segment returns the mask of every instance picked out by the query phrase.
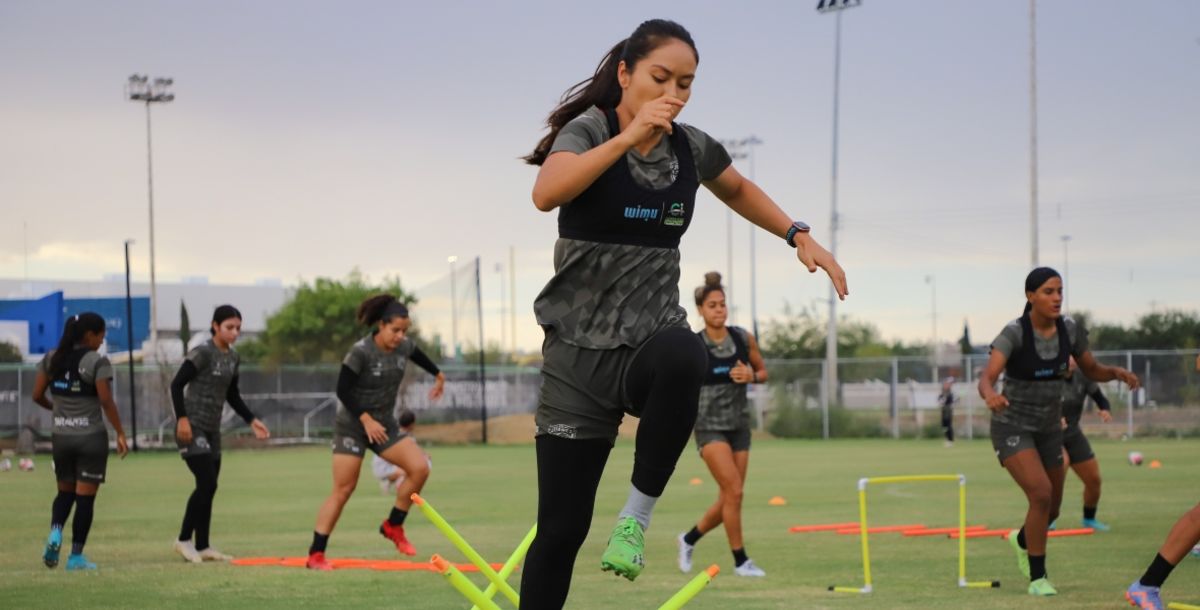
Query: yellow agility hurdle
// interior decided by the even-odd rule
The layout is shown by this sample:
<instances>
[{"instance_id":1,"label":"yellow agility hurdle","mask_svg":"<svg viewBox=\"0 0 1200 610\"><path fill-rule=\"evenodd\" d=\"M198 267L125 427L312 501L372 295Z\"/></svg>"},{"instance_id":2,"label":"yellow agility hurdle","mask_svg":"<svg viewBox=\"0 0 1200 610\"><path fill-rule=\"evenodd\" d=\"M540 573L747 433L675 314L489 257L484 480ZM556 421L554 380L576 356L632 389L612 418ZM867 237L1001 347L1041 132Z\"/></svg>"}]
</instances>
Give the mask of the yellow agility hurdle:
<instances>
[{"instance_id":1,"label":"yellow agility hurdle","mask_svg":"<svg viewBox=\"0 0 1200 610\"><path fill-rule=\"evenodd\" d=\"M474 604L472 610L484 609L490 610L499 608L491 599L498 590L515 606L519 608L519 595L507 582L508 578L525 555L536 536L537 526L533 526L499 571L494 570L446 520L423 498L419 494L413 493L410 498L421 511L463 555L483 573L490 582L486 590L481 591L452 565L440 557L435 555L431 561L446 578L448 582Z\"/></svg>"},{"instance_id":2,"label":"yellow agility hurdle","mask_svg":"<svg viewBox=\"0 0 1200 610\"><path fill-rule=\"evenodd\" d=\"M1173 610L1200 610L1200 606L1176 602L1168 603L1168 609Z\"/></svg>"},{"instance_id":3,"label":"yellow agility hurdle","mask_svg":"<svg viewBox=\"0 0 1200 610\"><path fill-rule=\"evenodd\" d=\"M867 485L872 484L945 481L959 483L958 564L958 586L969 588L995 588L1000 586L999 581L967 581L966 576L966 477L961 474L945 474L943 475L907 475L899 476L865 477L858 480L858 489L860 524L859 522L863 567L864 583L863 587L829 586L828 591L866 594L873 592L868 539Z\"/></svg>"}]
</instances>

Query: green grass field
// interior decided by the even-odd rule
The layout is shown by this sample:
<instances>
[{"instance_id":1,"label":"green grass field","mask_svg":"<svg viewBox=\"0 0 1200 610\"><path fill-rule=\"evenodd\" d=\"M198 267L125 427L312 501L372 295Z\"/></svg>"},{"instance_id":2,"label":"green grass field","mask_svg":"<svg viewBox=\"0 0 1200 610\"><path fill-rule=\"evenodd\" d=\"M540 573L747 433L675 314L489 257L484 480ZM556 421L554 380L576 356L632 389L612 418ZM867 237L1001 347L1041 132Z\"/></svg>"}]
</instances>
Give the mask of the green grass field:
<instances>
[{"instance_id":1,"label":"green grass field","mask_svg":"<svg viewBox=\"0 0 1200 610\"><path fill-rule=\"evenodd\" d=\"M1056 608L1122 607L1122 590L1144 570L1174 520L1200 499L1200 445L1196 441L1145 440L1095 443L1106 482L1099 517L1114 527L1108 534L1050 540L1048 569L1061 595L1050 599L1029 599L1008 545L999 539L975 539L968 543L968 579L1001 579L1001 589L957 589L955 542L942 537L908 538L886 533L871 537L875 593L867 596L826 592L828 584L859 585L862 577L858 538L830 533L788 534L789 525L856 520L856 479L862 476L962 472L968 476L968 523L1000 527L1018 525L1024 513L1023 497L994 459L987 441L962 442L950 450L933 441L758 441L753 449L744 513L748 552L769 574L762 580L736 578L723 529L711 533L697 546L696 568L717 562L723 572L688 608L1008 608L1027 603ZM0 597L5 608L60 607L170 607L247 608L356 607L469 608L437 574L344 570L318 574L295 568L184 564L171 549L192 480L175 453L143 454L109 462L109 480L100 495L87 555L101 567L90 575L47 569L39 562L54 488L48 456L38 456L36 473L0 472ZM306 552L315 513L330 486L329 453L324 447L227 452L215 508L213 545L235 556L300 556ZM647 535L647 568L635 584L598 571L598 557L626 492L634 447L623 442L614 450L600 491L593 528L578 560L568 608L655 608L688 580L675 566L675 536L692 525L717 491L693 448L688 447ZM424 495L489 560L502 562L535 519L536 496L533 446L430 448L435 470ZM913 483L873 488L869 505L873 524L923 523L931 527L956 524L956 486L948 483ZM358 491L345 510L330 543L329 556L392 559L397 553L375 531L390 506L365 467ZM1176 570L1164 591L1166 600L1200 603L1200 559L1187 558ZM413 513L406 529L423 558L437 552L456 561L464 560L420 514ZM1073 527L1080 515L1080 483L1070 479L1061 524ZM1161 469L1129 467L1124 456L1132 448L1164 463ZM787 507L767 506L775 494L787 498ZM705 480L699 487L687 484L695 476Z\"/></svg>"}]
</instances>

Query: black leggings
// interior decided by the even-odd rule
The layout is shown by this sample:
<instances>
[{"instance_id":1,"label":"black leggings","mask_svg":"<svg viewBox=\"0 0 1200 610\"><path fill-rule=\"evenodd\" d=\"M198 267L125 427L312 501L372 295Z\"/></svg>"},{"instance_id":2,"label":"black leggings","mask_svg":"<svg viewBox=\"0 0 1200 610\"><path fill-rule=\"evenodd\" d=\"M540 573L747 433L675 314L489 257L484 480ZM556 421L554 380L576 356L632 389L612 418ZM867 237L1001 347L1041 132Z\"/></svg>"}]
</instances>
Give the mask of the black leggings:
<instances>
[{"instance_id":1,"label":"black leggings","mask_svg":"<svg viewBox=\"0 0 1200 610\"><path fill-rule=\"evenodd\" d=\"M606 439L571 440L547 435L536 437L539 494L538 505L538 534L528 552L522 572L521 605L523 610L559 609L565 604L576 557L590 527L597 490L611 446ZM661 495L690 436L697 416L700 389L707 362L707 355L702 342L688 329L669 329L652 336L630 364L625 381L626 392L635 409L641 413L636 442L632 483L641 492L654 497Z\"/></svg>"},{"instance_id":2,"label":"black leggings","mask_svg":"<svg viewBox=\"0 0 1200 610\"><path fill-rule=\"evenodd\" d=\"M209 547L209 538L213 500L217 489L221 460L210 455L202 455L184 459L195 478L196 486L188 501L179 536L180 541L191 540L194 532L196 550L203 550Z\"/></svg>"}]
</instances>

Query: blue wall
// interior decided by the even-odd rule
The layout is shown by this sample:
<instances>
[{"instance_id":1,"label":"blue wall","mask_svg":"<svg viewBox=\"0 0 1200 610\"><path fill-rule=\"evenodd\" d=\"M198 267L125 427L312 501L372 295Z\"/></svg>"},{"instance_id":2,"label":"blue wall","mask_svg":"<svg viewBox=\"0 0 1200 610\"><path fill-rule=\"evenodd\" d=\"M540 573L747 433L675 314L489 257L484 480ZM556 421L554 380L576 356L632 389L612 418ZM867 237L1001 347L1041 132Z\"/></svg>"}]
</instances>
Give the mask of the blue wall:
<instances>
[{"instance_id":1,"label":"blue wall","mask_svg":"<svg viewBox=\"0 0 1200 610\"><path fill-rule=\"evenodd\" d=\"M66 317L89 311L97 313L105 318L107 327L106 340L109 352L128 351L127 338L126 306L124 297L105 298L63 299L63 292L55 292L36 300L0 300L0 320L26 321L28 325L30 354L41 354L57 346ZM134 338L135 347L140 347L149 335L149 312L150 306L148 297L133 297L132 302Z\"/></svg>"},{"instance_id":2,"label":"blue wall","mask_svg":"<svg viewBox=\"0 0 1200 610\"><path fill-rule=\"evenodd\" d=\"M124 296L114 298L64 299L64 316L70 316L89 311L94 312L105 318L107 330L106 339L108 352L128 352L128 342L126 316L126 304ZM132 297L133 331L134 345L140 348L142 344L149 336L150 303L148 297Z\"/></svg>"},{"instance_id":3,"label":"blue wall","mask_svg":"<svg viewBox=\"0 0 1200 610\"><path fill-rule=\"evenodd\" d=\"M56 347L64 324L63 292L56 292L35 300L0 300L0 320L23 321L28 322L29 348L31 354L40 354Z\"/></svg>"}]
</instances>

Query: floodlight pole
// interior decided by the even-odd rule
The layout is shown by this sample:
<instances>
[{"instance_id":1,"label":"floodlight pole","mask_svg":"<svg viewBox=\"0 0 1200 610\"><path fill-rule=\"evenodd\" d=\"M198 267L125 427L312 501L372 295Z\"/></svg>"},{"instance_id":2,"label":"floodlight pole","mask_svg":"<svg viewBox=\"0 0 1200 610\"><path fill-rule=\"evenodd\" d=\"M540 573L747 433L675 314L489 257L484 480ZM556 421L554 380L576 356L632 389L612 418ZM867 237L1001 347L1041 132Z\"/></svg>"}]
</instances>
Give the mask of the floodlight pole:
<instances>
[{"instance_id":1,"label":"floodlight pole","mask_svg":"<svg viewBox=\"0 0 1200 610\"><path fill-rule=\"evenodd\" d=\"M151 311L150 338L155 355L158 349L157 338L158 329L157 308L155 238L153 172L152 165L151 104L172 102L175 96L166 90L174 84L172 78L155 78L151 83L150 76L135 74L129 77L127 85L127 99L131 101L144 102L146 112L147 164L149 215L150 280L151 302Z\"/></svg>"},{"instance_id":2,"label":"floodlight pole","mask_svg":"<svg viewBox=\"0 0 1200 610\"><path fill-rule=\"evenodd\" d=\"M861 5L861 0L820 0L816 10L823 14L831 12L835 13L835 42L834 65L831 173L831 186L830 190L831 214L829 249L832 256L836 259L837 249L837 234L839 226L839 218L837 210L838 176L840 65L841 35L841 20L843 10ZM823 438L829 438L828 401L837 399L838 376L837 315L837 299L836 288L831 284L829 290L829 313L827 326L825 380L827 387L823 418Z\"/></svg>"}]
</instances>

